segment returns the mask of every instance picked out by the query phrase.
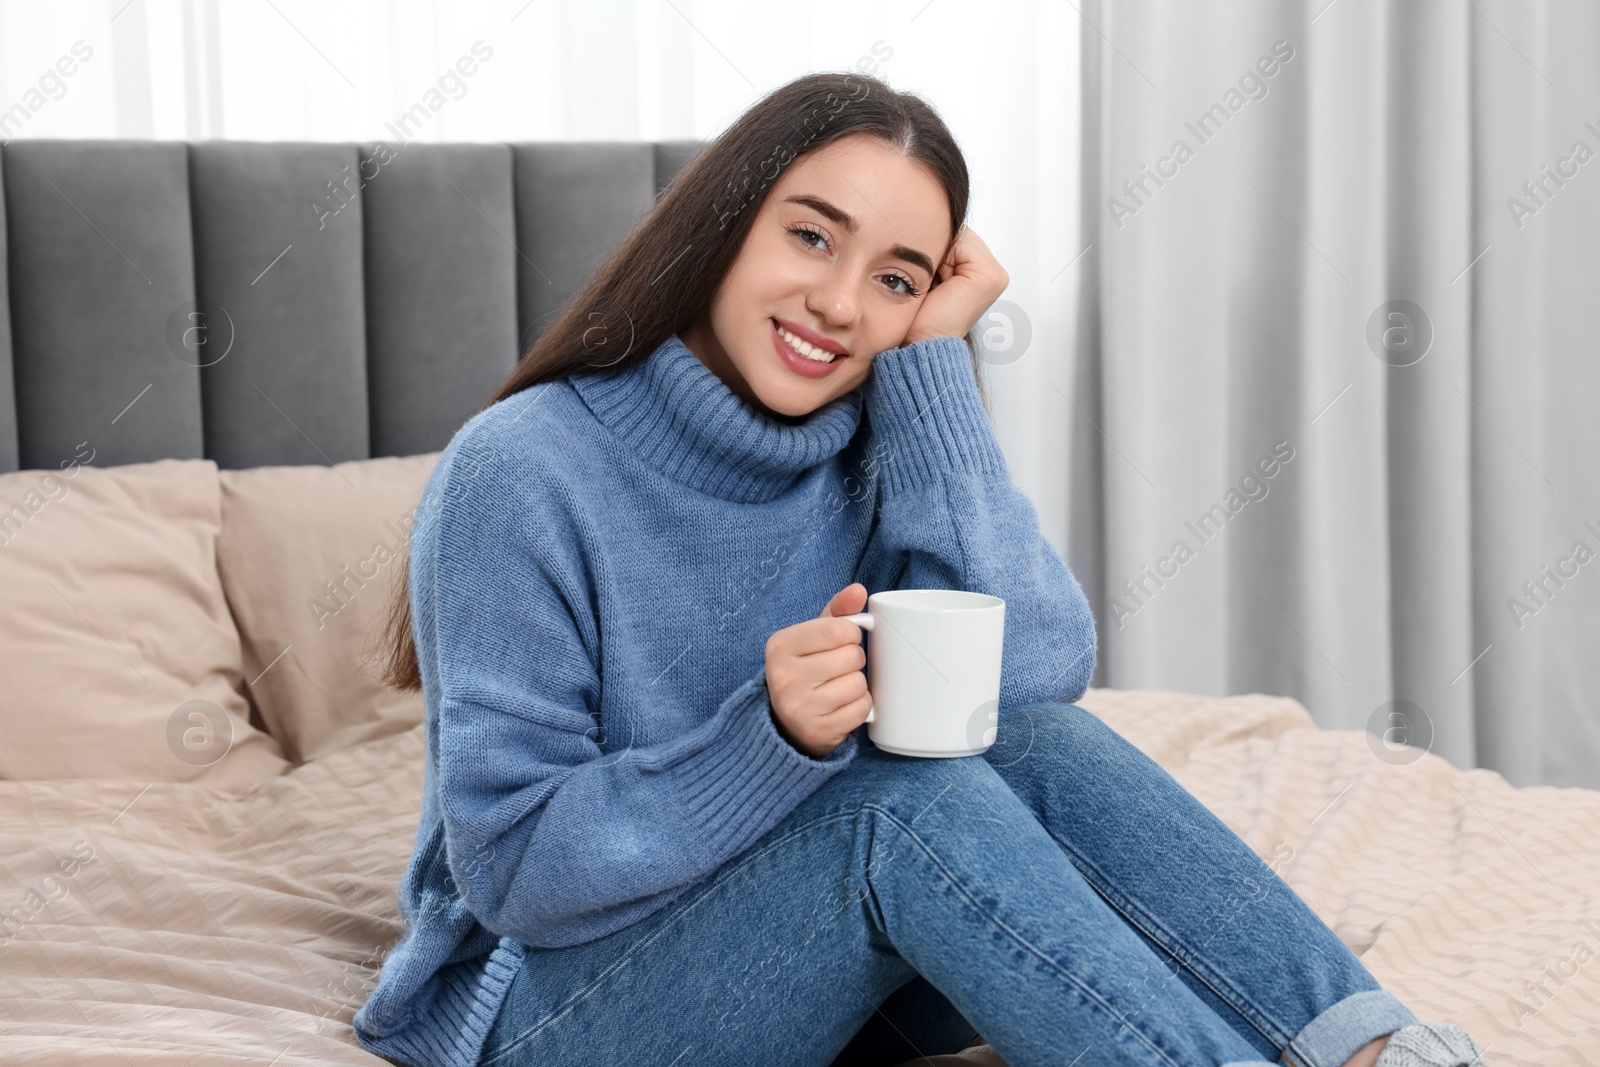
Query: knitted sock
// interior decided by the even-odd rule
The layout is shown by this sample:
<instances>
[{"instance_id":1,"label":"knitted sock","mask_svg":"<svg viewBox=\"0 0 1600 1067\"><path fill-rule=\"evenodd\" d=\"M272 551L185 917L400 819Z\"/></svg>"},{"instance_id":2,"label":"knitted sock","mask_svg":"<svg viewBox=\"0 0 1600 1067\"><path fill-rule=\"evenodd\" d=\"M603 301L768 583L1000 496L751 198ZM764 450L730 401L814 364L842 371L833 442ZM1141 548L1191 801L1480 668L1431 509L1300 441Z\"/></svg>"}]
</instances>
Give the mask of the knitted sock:
<instances>
[{"instance_id":1,"label":"knitted sock","mask_svg":"<svg viewBox=\"0 0 1600 1067\"><path fill-rule=\"evenodd\" d=\"M1375 1067L1485 1067L1480 1048L1467 1031L1458 1025L1441 1022L1420 1022L1405 1026L1393 1033L1377 1058Z\"/></svg>"}]
</instances>

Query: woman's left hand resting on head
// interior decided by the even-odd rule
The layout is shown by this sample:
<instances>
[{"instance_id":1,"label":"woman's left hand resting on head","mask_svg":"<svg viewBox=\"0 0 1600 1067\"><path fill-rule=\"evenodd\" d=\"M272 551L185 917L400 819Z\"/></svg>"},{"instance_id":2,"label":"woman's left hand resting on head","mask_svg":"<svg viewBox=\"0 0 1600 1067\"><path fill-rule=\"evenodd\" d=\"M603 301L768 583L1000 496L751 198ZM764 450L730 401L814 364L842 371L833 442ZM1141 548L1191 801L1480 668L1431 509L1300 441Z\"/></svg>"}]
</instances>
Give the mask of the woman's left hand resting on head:
<instances>
[{"instance_id":1,"label":"woman's left hand resting on head","mask_svg":"<svg viewBox=\"0 0 1600 1067\"><path fill-rule=\"evenodd\" d=\"M901 347L929 338L945 336L964 337L1008 286L1009 276L983 240L969 227L963 225L940 273L941 281L931 289L915 315Z\"/></svg>"}]
</instances>

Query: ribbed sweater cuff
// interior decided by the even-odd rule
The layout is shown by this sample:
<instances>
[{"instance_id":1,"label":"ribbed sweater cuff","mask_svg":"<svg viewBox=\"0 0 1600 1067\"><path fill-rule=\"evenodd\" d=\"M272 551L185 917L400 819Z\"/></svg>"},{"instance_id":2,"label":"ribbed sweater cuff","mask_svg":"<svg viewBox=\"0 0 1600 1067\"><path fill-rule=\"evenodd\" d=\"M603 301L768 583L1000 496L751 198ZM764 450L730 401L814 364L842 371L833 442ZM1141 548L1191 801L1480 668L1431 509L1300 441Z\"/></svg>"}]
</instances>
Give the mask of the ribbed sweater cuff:
<instances>
[{"instance_id":1,"label":"ribbed sweater cuff","mask_svg":"<svg viewBox=\"0 0 1600 1067\"><path fill-rule=\"evenodd\" d=\"M785 816L854 757L860 744L853 733L824 758L814 759L796 749L778 733L772 718L769 692L763 672L732 693L722 711L725 729L707 746L673 768L685 783L679 791L681 816L718 861L736 854Z\"/></svg>"},{"instance_id":2,"label":"ribbed sweater cuff","mask_svg":"<svg viewBox=\"0 0 1600 1067\"><path fill-rule=\"evenodd\" d=\"M502 1007L510 986L523 963L525 948L510 938L504 938L487 958L475 980L468 980L475 968L470 961L447 966L440 971L438 989L424 1009L407 1015L400 1029L380 1037L365 1030L365 1010L353 1022L361 1032L357 1035L365 1047L394 1061L415 1065L429 1064L444 1067L471 1067L479 1062L485 1041Z\"/></svg>"},{"instance_id":3,"label":"ribbed sweater cuff","mask_svg":"<svg viewBox=\"0 0 1600 1067\"><path fill-rule=\"evenodd\" d=\"M979 393L970 351L962 337L935 337L877 354L864 390L868 420L880 446L883 484L887 493L928 484L949 473L997 476L1006 472L1003 454Z\"/></svg>"}]
</instances>

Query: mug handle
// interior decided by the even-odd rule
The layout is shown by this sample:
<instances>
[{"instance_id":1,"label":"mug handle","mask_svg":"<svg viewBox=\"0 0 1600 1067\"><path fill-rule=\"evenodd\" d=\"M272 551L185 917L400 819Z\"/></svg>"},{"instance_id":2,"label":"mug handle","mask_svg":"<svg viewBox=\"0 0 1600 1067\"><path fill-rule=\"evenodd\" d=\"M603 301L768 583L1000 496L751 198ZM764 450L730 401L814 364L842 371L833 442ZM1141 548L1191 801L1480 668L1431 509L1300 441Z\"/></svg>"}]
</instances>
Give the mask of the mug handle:
<instances>
[{"instance_id":1,"label":"mug handle","mask_svg":"<svg viewBox=\"0 0 1600 1067\"><path fill-rule=\"evenodd\" d=\"M841 617L860 626L865 630L870 632L874 630L874 618L868 611L856 614L848 615ZM875 722L875 705L864 721L868 723Z\"/></svg>"}]
</instances>

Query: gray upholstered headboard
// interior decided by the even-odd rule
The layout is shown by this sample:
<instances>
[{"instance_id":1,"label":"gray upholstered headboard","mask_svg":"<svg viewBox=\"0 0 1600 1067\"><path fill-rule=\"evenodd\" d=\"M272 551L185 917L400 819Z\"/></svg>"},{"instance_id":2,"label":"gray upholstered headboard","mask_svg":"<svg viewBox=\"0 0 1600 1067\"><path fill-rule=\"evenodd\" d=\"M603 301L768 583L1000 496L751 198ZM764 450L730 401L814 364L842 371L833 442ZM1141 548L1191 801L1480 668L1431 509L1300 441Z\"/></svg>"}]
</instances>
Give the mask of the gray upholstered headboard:
<instances>
[{"instance_id":1,"label":"gray upholstered headboard","mask_svg":"<svg viewBox=\"0 0 1600 1067\"><path fill-rule=\"evenodd\" d=\"M15 140L0 148L0 249L0 471L57 467L88 444L98 465L208 456L224 467L321 463L437 450L488 398L522 351L702 142L406 145L381 149L376 144Z\"/></svg>"}]
</instances>

